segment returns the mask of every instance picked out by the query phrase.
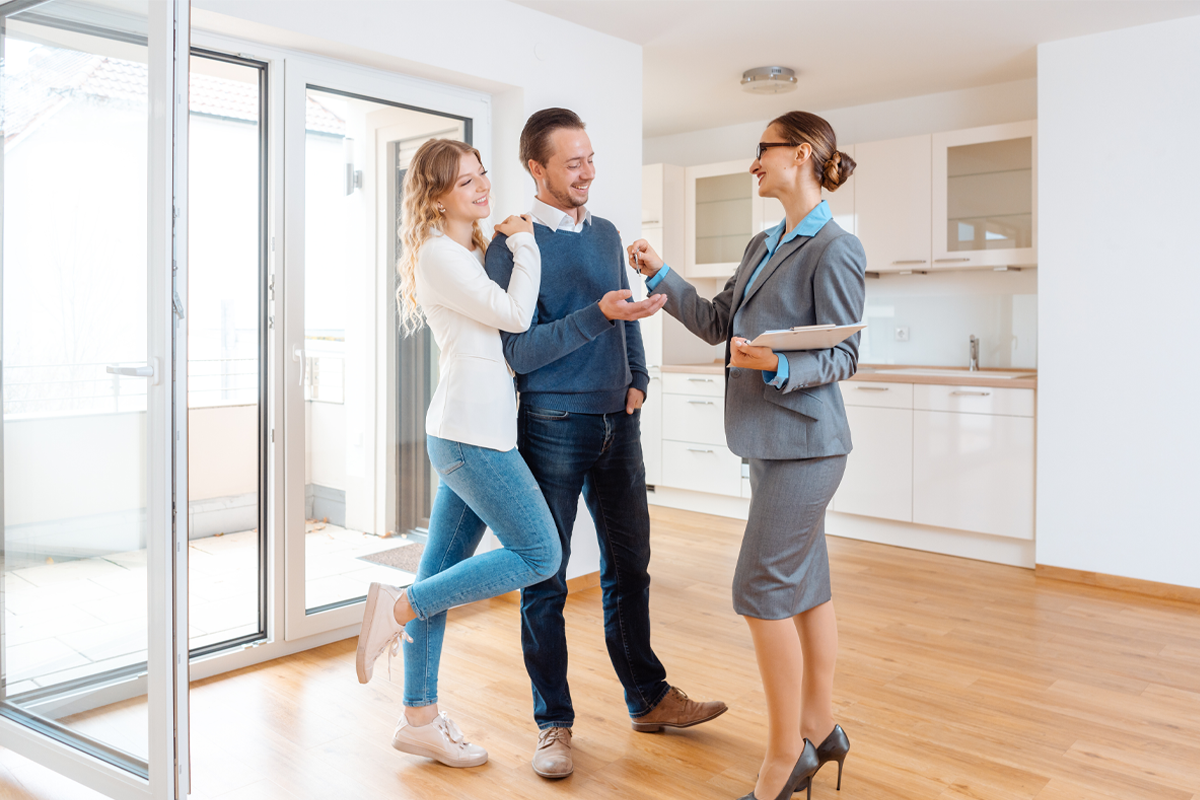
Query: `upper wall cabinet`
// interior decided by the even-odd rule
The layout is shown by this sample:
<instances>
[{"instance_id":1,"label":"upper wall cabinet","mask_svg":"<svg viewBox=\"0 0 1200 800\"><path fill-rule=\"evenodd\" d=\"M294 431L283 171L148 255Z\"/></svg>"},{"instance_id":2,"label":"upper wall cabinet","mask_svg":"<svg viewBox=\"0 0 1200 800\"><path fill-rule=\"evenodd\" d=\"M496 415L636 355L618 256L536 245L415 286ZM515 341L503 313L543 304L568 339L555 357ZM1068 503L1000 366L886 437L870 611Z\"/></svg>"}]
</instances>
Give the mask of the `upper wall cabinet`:
<instances>
[{"instance_id":1,"label":"upper wall cabinet","mask_svg":"<svg viewBox=\"0 0 1200 800\"><path fill-rule=\"evenodd\" d=\"M855 196L856 176L853 175L834 192L822 189L822 198L827 201L834 220L845 230L850 233L856 233L856 200ZM784 219L785 213L782 204L774 198L761 198L763 208L761 229L765 230L777 224ZM856 158L854 146L845 146L840 149L852 158Z\"/></svg>"},{"instance_id":2,"label":"upper wall cabinet","mask_svg":"<svg viewBox=\"0 0 1200 800\"><path fill-rule=\"evenodd\" d=\"M932 135L933 192L932 197L932 253L934 269L1036 265L1036 151L1036 121L1028 121Z\"/></svg>"},{"instance_id":3,"label":"upper wall cabinet","mask_svg":"<svg viewBox=\"0 0 1200 800\"><path fill-rule=\"evenodd\" d=\"M685 168L686 253L685 275L692 278L713 277L727 278L736 270L751 236L762 229L762 207L753 176L748 172L752 160L741 160Z\"/></svg>"},{"instance_id":4,"label":"upper wall cabinet","mask_svg":"<svg viewBox=\"0 0 1200 800\"><path fill-rule=\"evenodd\" d=\"M867 256L867 270L874 272L912 272L929 270L932 259L930 237L931 213L930 203L932 166L931 136L921 136L856 144L854 155L857 165L853 180L856 184L854 198L856 230Z\"/></svg>"}]
</instances>

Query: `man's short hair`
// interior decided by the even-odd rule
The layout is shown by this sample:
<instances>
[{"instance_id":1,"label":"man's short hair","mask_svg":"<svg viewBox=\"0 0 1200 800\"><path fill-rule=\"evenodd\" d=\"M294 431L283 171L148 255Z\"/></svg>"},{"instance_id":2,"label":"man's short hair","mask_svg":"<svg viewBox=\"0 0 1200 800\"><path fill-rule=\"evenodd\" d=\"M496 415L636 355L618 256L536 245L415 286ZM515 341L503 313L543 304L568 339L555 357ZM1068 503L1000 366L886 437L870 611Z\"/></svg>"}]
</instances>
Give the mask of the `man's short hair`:
<instances>
[{"instance_id":1,"label":"man's short hair","mask_svg":"<svg viewBox=\"0 0 1200 800\"><path fill-rule=\"evenodd\" d=\"M552 155L551 135L557 130L565 128L581 130L586 130L585 124L575 112L562 108L548 108L536 112L529 117L521 133L519 151L522 166L529 172L529 161L534 161L544 166Z\"/></svg>"}]
</instances>

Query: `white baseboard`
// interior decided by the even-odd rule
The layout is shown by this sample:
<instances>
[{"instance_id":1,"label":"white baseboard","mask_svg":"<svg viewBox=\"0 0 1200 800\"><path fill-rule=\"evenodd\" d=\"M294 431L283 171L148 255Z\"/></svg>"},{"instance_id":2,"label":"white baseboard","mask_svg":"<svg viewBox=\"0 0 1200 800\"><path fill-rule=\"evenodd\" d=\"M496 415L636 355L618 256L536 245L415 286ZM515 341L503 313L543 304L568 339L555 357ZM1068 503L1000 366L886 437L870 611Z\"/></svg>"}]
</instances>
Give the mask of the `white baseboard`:
<instances>
[{"instance_id":1,"label":"white baseboard","mask_svg":"<svg viewBox=\"0 0 1200 800\"><path fill-rule=\"evenodd\" d=\"M648 504L745 520L748 519L749 499L666 487L656 486L654 491L648 491Z\"/></svg>"},{"instance_id":2,"label":"white baseboard","mask_svg":"<svg viewBox=\"0 0 1200 800\"><path fill-rule=\"evenodd\" d=\"M1032 569L1035 565L1035 543L1031 540L1025 540L874 518L831 511L827 513L826 532L831 535L1002 564Z\"/></svg>"}]
</instances>

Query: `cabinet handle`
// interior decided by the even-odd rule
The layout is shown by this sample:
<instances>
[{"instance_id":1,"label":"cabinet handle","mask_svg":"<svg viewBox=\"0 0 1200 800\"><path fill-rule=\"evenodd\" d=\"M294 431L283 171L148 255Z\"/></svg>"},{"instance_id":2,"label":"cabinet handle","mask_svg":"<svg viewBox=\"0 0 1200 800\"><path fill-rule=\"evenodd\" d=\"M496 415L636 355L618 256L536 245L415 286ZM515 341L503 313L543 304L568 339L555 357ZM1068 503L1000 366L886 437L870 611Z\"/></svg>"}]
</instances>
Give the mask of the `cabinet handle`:
<instances>
[{"instance_id":1,"label":"cabinet handle","mask_svg":"<svg viewBox=\"0 0 1200 800\"><path fill-rule=\"evenodd\" d=\"M944 258L934 259L934 263L955 263L968 262L972 259L968 257L960 257L958 258Z\"/></svg>"},{"instance_id":2,"label":"cabinet handle","mask_svg":"<svg viewBox=\"0 0 1200 800\"><path fill-rule=\"evenodd\" d=\"M860 387L855 387L857 390L862 391L885 392L891 390L886 387L870 387L858 386Z\"/></svg>"},{"instance_id":3,"label":"cabinet handle","mask_svg":"<svg viewBox=\"0 0 1200 800\"><path fill-rule=\"evenodd\" d=\"M709 378L689 378L687 379L689 382L693 382L714 383L713 379Z\"/></svg>"},{"instance_id":4,"label":"cabinet handle","mask_svg":"<svg viewBox=\"0 0 1200 800\"><path fill-rule=\"evenodd\" d=\"M687 402L690 404L703 405L714 405L713 401L706 401L692 400Z\"/></svg>"},{"instance_id":5,"label":"cabinet handle","mask_svg":"<svg viewBox=\"0 0 1200 800\"><path fill-rule=\"evenodd\" d=\"M660 224L660 220L643 220L642 223L644 225L656 225Z\"/></svg>"},{"instance_id":6,"label":"cabinet handle","mask_svg":"<svg viewBox=\"0 0 1200 800\"><path fill-rule=\"evenodd\" d=\"M705 454L712 454L715 452L711 449L706 449L690 448L690 447L686 449L690 452Z\"/></svg>"},{"instance_id":7,"label":"cabinet handle","mask_svg":"<svg viewBox=\"0 0 1200 800\"><path fill-rule=\"evenodd\" d=\"M918 260L896 260L892 262L891 261L892 265L902 265L921 264L928 263L923 258Z\"/></svg>"},{"instance_id":8,"label":"cabinet handle","mask_svg":"<svg viewBox=\"0 0 1200 800\"><path fill-rule=\"evenodd\" d=\"M990 396L991 392L977 391L954 391L950 394L953 396Z\"/></svg>"}]
</instances>

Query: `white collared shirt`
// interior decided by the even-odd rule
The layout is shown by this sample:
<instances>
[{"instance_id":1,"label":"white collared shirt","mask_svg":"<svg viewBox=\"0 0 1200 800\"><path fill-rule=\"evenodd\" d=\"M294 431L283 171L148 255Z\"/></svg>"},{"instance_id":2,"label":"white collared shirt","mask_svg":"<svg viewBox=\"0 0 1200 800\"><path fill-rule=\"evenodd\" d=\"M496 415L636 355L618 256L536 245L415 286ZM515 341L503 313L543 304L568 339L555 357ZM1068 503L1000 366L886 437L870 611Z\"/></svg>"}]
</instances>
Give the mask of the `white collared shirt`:
<instances>
[{"instance_id":1,"label":"white collared shirt","mask_svg":"<svg viewBox=\"0 0 1200 800\"><path fill-rule=\"evenodd\" d=\"M557 208L546 203L535 197L532 203L531 214L535 221L553 230L564 230L578 233L583 231L585 224L591 224L591 215L589 210L584 206L582 220L576 224L573 216Z\"/></svg>"}]
</instances>

